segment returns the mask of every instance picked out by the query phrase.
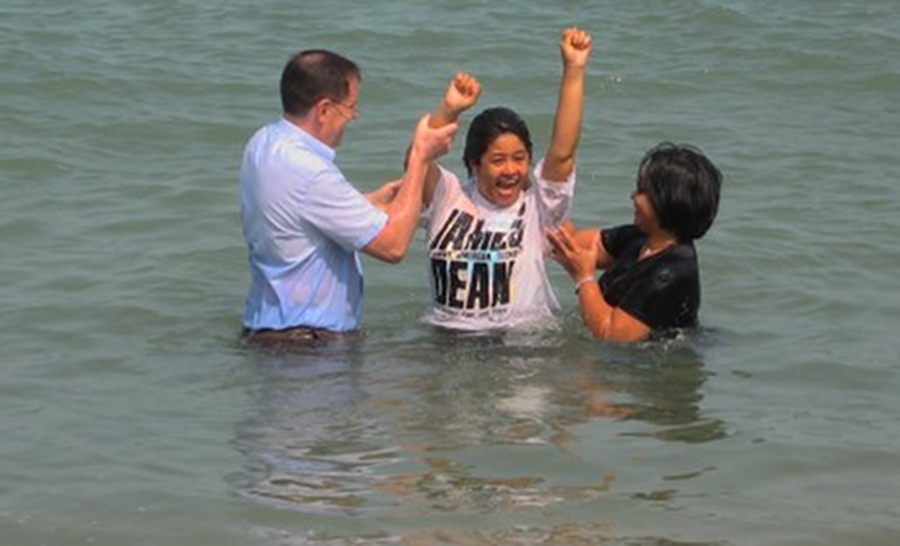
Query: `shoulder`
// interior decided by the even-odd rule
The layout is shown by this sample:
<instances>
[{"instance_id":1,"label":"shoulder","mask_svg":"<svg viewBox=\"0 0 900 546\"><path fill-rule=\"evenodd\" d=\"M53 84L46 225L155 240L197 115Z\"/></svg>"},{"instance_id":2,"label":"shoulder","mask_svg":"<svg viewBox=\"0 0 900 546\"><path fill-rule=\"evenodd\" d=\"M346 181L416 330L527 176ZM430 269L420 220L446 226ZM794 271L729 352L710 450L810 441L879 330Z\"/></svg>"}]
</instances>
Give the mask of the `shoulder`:
<instances>
[{"instance_id":1,"label":"shoulder","mask_svg":"<svg viewBox=\"0 0 900 546\"><path fill-rule=\"evenodd\" d=\"M460 195L465 193L465 183L453 172L438 164L437 166L439 174L432 200L432 202L454 199Z\"/></svg>"},{"instance_id":2,"label":"shoulder","mask_svg":"<svg viewBox=\"0 0 900 546\"><path fill-rule=\"evenodd\" d=\"M698 265L696 249L692 242L685 244L678 244L668 252L660 256L660 260L668 266L674 268L686 271L696 271Z\"/></svg>"},{"instance_id":3,"label":"shoulder","mask_svg":"<svg viewBox=\"0 0 900 546\"><path fill-rule=\"evenodd\" d=\"M541 158L534 166L532 170L532 177L538 186L559 189L570 187L574 185L576 178L576 172L574 168L565 180L550 180L544 176L544 171L545 159Z\"/></svg>"},{"instance_id":4,"label":"shoulder","mask_svg":"<svg viewBox=\"0 0 900 546\"><path fill-rule=\"evenodd\" d=\"M640 239L643 242L646 238L642 231L633 224L625 224L602 230L603 235L606 237L614 238L622 240L636 240Z\"/></svg>"},{"instance_id":5,"label":"shoulder","mask_svg":"<svg viewBox=\"0 0 900 546\"><path fill-rule=\"evenodd\" d=\"M462 183L457 175L442 165L436 164L439 173L438 184L443 185L461 186Z\"/></svg>"},{"instance_id":6,"label":"shoulder","mask_svg":"<svg viewBox=\"0 0 900 546\"><path fill-rule=\"evenodd\" d=\"M694 244L680 244L661 255L655 260L654 277L657 283L661 285L675 285L683 283L694 283L699 277L699 271L696 252Z\"/></svg>"},{"instance_id":7,"label":"shoulder","mask_svg":"<svg viewBox=\"0 0 900 546\"><path fill-rule=\"evenodd\" d=\"M525 193L532 194L548 204L548 206L566 204L570 203L574 195L575 189L575 173L574 169L567 179L562 181L553 181L548 179L543 176L543 172L544 160L542 159L533 167L531 175L531 182Z\"/></svg>"},{"instance_id":8,"label":"shoulder","mask_svg":"<svg viewBox=\"0 0 900 546\"><path fill-rule=\"evenodd\" d=\"M289 122L281 119L262 128L252 137L248 146L259 159L268 163L274 167L279 167L289 170L298 170L307 175L314 173L339 171L334 163L335 150Z\"/></svg>"}]
</instances>

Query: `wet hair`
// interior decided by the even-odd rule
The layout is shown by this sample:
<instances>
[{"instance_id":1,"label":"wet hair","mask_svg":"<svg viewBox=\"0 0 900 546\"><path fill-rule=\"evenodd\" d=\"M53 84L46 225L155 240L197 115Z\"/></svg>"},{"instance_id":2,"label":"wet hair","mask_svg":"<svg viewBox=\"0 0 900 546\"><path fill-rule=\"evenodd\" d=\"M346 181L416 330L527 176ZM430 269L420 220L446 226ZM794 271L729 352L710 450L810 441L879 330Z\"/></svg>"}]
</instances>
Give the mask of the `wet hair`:
<instances>
[{"instance_id":1,"label":"wet hair","mask_svg":"<svg viewBox=\"0 0 900 546\"><path fill-rule=\"evenodd\" d=\"M511 133L517 136L524 144L529 155L529 159L533 157L533 146L528 128L524 120L511 109L503 107L493 107L483 111L473 119L469 127L466 138L466 143L463 155L463 161L470 176L472 175L473 167L478 165L487 149L496 139L504 134Z\"/></svg>"},{"instance_id":2,"label":"wet hair","mask_svg":"<svg viewBox=\"0 0 900 546\"><path fill-rule=\"evenodd\" d=\"M721 172L698 148L688 145L676 145L670 142L663 142L647 152L643 158L638 169L637 182L638 190L646 193L660 222L660 227L674 233L680 242L689 242L702 237L711 226L718 210L722 177Z\"/></svg>"},{"instance_id":3,"label":"wet hair","mask_svg":"<svg viewBox=\"0 0 900 546\"><path fill-rule=\"evenodd\" d=\"M285 113L300 116L305 115L313 105L324 98L342 101L349 95L349 83L352 78L361 79L361 69L352 61L336 53L327 50L316 49L299 52L289 59L283 69L280 82L280 90L282 106Z\"/></svg>"}]
</instances>

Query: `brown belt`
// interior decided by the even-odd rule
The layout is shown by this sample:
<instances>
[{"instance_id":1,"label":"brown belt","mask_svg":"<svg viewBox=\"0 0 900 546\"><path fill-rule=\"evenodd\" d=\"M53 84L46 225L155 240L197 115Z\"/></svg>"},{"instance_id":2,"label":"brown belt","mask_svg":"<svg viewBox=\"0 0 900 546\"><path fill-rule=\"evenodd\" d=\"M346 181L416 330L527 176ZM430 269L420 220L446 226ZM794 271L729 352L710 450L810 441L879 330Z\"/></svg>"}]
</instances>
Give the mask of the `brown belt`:
<instances>
[{"instance_id":1,"label":"brown belt","mask_svg":"<svg viewBox=\"0 0 900 546\"><path fill-rule=\"evenodd\" d=\"M261 329L255 330L244 328L241 335L242 339L249 343L265 345L278 345L282 344L299 345L312 345L352 337L356 337L360 335L359 331L344 332L336 332L324 329L299 326L285 329Z\"/></svg>"}]
</instances>

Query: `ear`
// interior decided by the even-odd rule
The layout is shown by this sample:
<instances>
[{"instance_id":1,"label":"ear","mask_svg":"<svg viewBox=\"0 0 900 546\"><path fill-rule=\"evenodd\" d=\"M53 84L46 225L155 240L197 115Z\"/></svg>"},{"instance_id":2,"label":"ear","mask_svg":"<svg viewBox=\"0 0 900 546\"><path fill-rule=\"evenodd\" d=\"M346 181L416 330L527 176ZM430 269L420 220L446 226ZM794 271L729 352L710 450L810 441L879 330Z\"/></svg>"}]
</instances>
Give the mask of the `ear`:
<instances>
[{"instance_id":1,"label":"ear","mask_svg":"<svg viewBox=\"0 0 900 546\"><path fill-rule=\"evenodd\" d=\"M327 98L323 98L318 101L311 107L310 112L313 116L313 117L317 122L321 122L327 114L329 109L333 107L332 101Z\"/></svg>"}]
</instances>

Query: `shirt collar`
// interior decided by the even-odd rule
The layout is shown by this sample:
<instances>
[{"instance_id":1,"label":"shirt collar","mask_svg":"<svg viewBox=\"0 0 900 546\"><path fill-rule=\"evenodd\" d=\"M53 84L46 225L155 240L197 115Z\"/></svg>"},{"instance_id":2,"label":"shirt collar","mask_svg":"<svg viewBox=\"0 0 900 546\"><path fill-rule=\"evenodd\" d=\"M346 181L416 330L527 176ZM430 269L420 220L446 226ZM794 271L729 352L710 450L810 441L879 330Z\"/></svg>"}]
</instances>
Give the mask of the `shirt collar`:
<instances>
[{"instance_id":1,"label":"shirt collar","mask_svg":"<svg viewBox=\"0 0 900 546\"><path fill-rule=\"evenodd\" d=\"M337 151L323 142L282 116L276 124L280 130L291 135L306 146L329 161L333 161Z\"/></svg>"}]
</instances>

